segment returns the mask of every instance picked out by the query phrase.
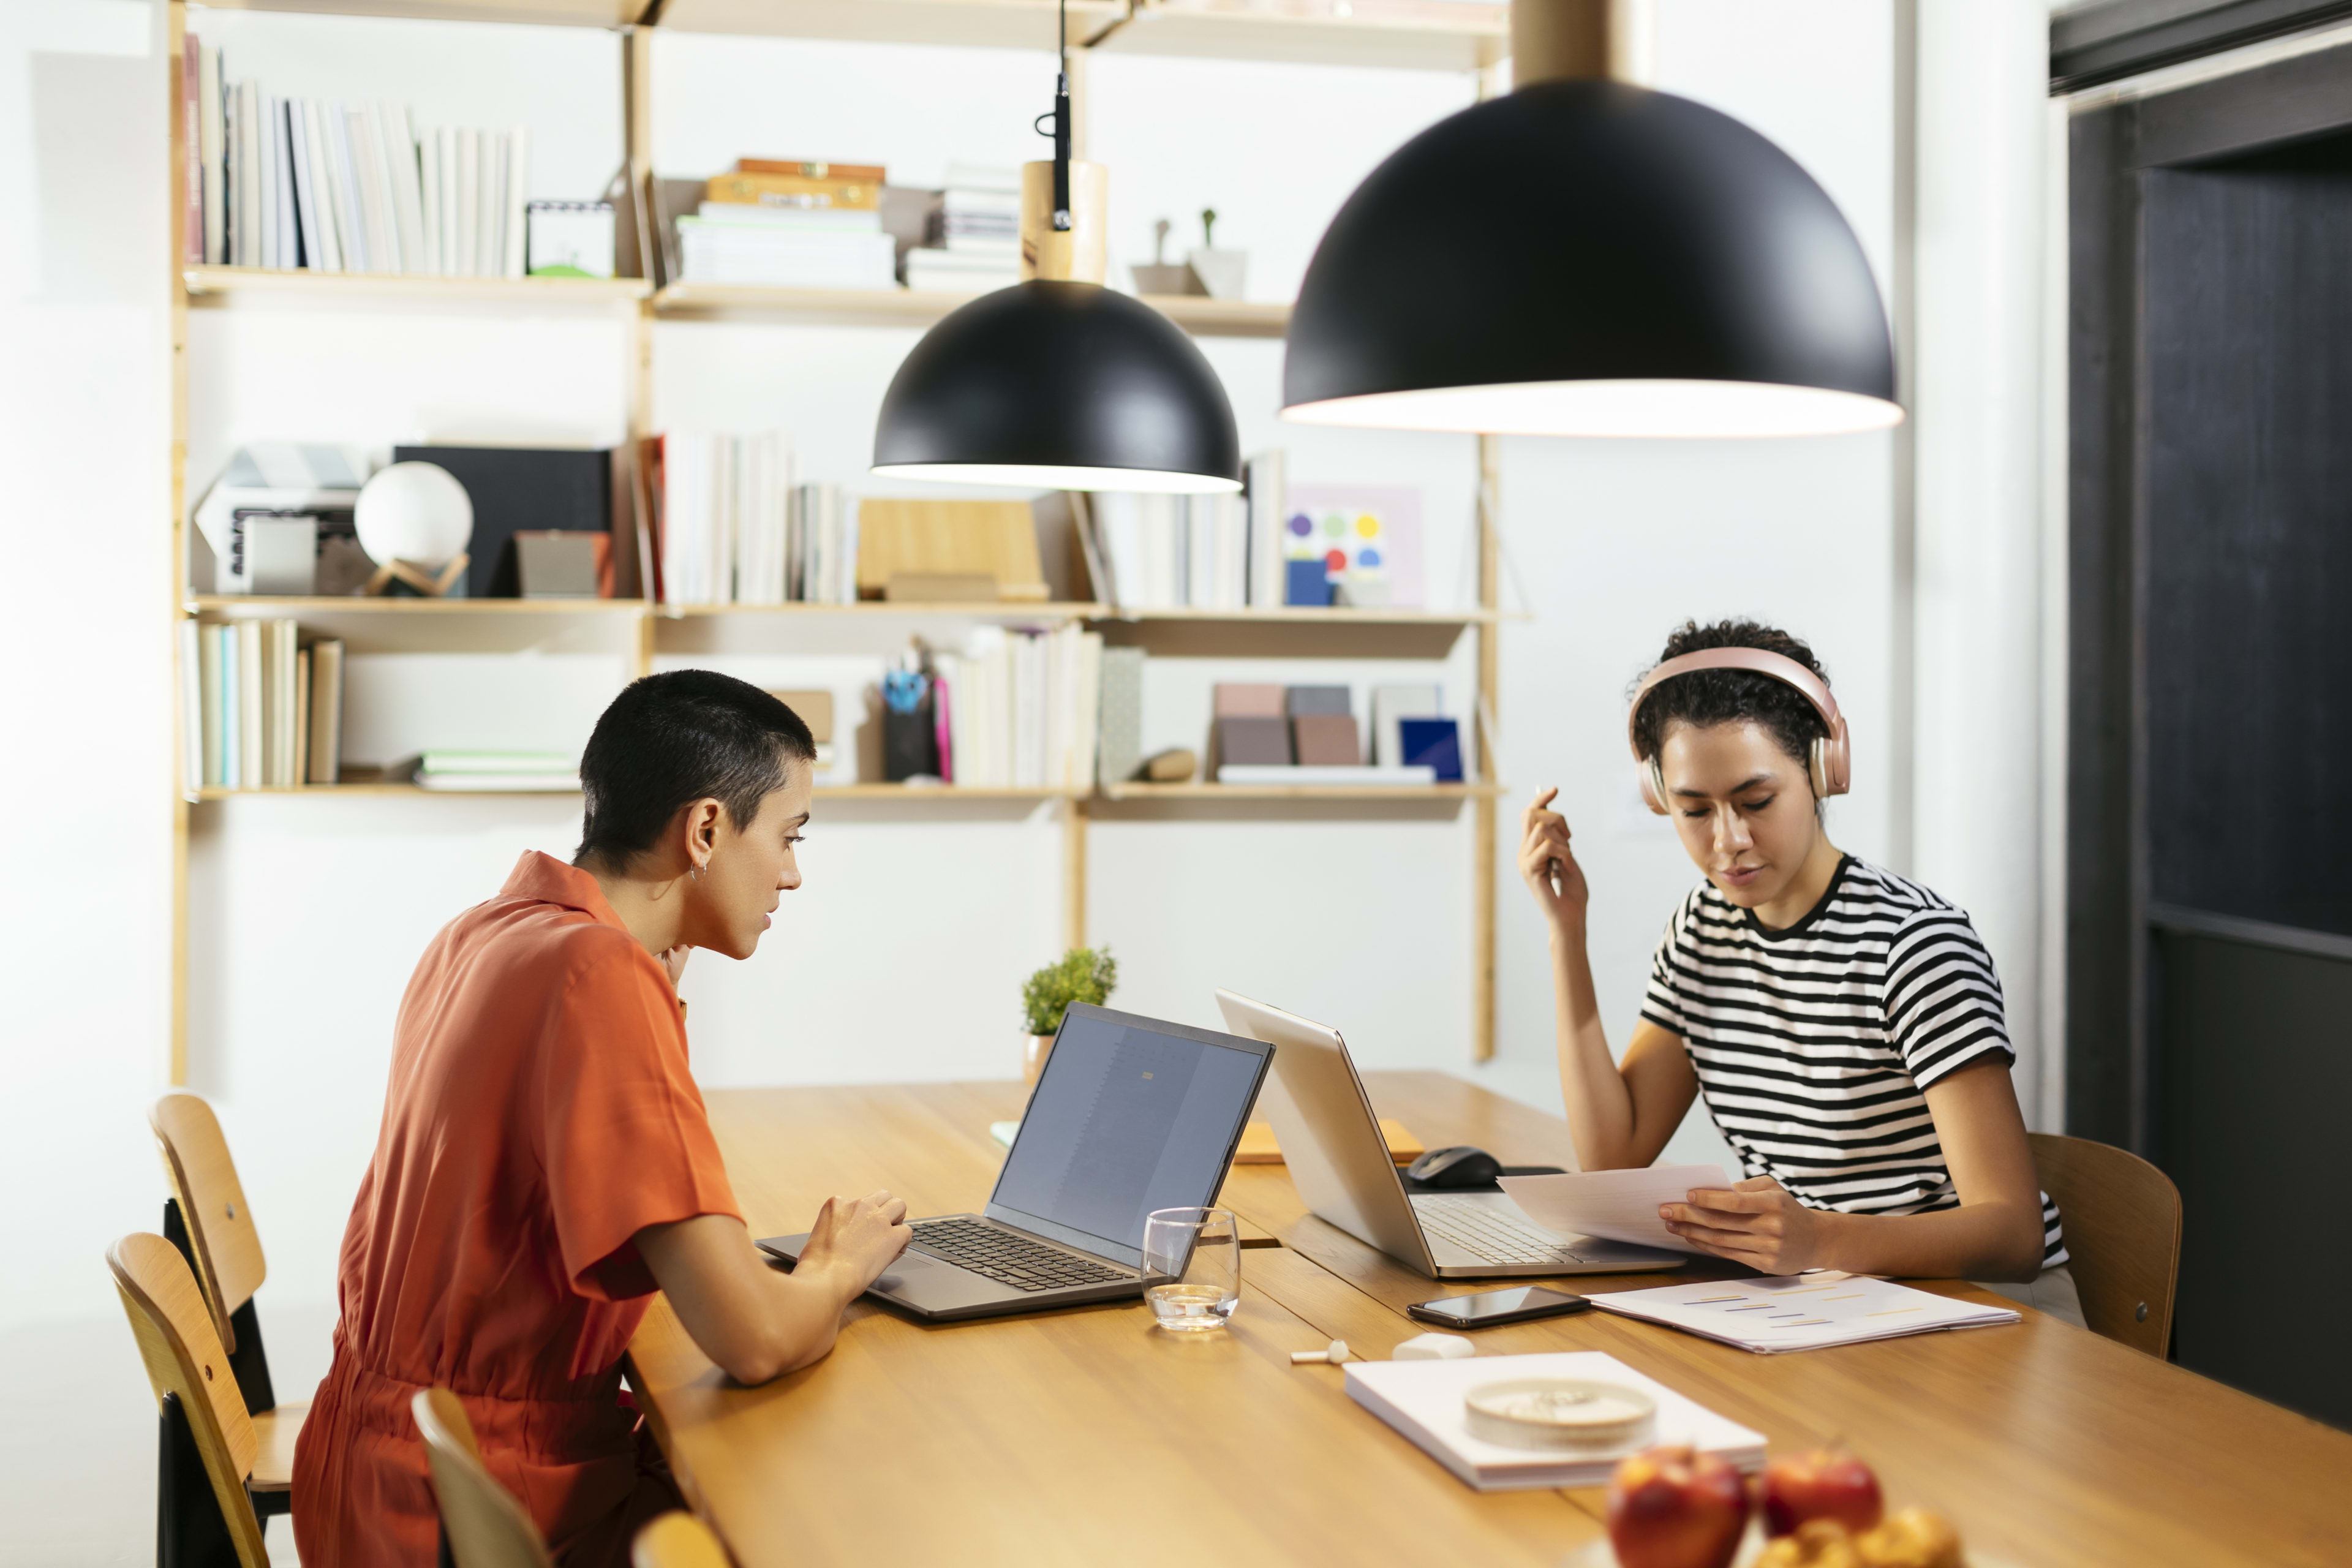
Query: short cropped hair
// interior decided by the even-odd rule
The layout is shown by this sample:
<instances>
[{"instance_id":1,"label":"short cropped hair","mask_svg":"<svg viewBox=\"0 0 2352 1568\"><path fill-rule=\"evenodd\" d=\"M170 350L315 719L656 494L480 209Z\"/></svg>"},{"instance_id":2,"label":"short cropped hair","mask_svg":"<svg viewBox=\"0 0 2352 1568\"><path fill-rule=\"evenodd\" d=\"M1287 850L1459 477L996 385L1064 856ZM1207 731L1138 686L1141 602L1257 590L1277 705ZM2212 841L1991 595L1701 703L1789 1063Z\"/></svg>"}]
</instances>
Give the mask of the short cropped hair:
<instances>
[{"instance_id":1,"label":"short cropped hair","mask_svg":"<svg viewBox=\"0 0 2352 1568\"><path fill-rule=\"evenodd\" d=\"M1634 741L1644 762L1657 755L1669 725L1679 721L1701 728L1729 722L1754 721L1766 731L1786 754L1801 763L1809 762L1811 741L1827 736L1827 728L1809 700L1786 682L1742 669L1696 670L1664 681L1650 693L1634 718ZM1779 654L1810 669L1826 684L1829 679L1808 645L1782 630L1748 620L1728 619L1704 626L1690 620L1671 634L1656 663L1706 649L1747 647Z\"/></svg>"},{"instance_id":2,"label":"short cropped hair","mask_svg":"<svg viewBox=\"0 0 2352 1568\"><path fill-rule=\"evenodd\" d=\"M736 827L749 826L766 795L786 784L788 763L813 766L816 747L807 724L778 698L738 679L709 670L680 669L648 676L630 683L600 717L580 762L584 801L583 837L574 864L596 861L617 869L653 847L682 806L705 798L717 798Z\"/></svg>"}]
</instances>

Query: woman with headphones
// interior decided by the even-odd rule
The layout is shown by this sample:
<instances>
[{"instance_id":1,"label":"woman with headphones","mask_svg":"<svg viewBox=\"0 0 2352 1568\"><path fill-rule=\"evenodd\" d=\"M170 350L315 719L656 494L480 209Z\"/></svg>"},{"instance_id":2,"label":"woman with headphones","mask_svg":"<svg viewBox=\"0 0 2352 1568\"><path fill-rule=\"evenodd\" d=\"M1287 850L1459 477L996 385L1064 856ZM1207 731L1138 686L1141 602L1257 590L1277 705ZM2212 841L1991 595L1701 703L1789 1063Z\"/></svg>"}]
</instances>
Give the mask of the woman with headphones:
<instances>
[{"instance_id":1,"label":"woman with headphones","mask_svg":"<svg viewBox=\"0 0 2352 1568\"><path fill-rule=\"evenodd\" d=\"M1634 693L1628 723L1646 802L1671 819L1704 879L1675 912L1655 951L1645 1002L1622 1061L1612 1059L1597 1006L1586 944L1588 886L1550 790L1527 809L1518 868L1549 927L1562 1082L1570 1130L1584 1170L1648 1166L1700 1096L1747 1176L1729 1190L1695 1190L1660 1214L1690 1247L1778 1275L1826 1267L1854 1273L1971 1279L2076 1323L2082 1321L2055 1205L2040 1190L2008 1068L2013 1060L1995 965L1965 913L1927 889L1840 851L1826 834L1819 803L1848 787L1847 726L1809 647L1781 631L1744 621L1680 627Z\"/></svg>"}]
</instances>

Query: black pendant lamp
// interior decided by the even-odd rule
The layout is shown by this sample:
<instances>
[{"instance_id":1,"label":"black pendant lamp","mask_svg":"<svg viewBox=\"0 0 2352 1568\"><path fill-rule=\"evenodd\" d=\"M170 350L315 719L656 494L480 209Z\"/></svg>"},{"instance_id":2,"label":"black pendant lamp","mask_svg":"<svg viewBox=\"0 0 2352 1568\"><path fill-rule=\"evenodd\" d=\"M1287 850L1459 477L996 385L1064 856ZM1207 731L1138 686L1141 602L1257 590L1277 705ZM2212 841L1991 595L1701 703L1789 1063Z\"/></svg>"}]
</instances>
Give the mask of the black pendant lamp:
<instances>
[{"instance_id":1,"label":"black pendant lamp","mask_svg":"<svg viewBox=\"0 0 2352 1568\"><path fill-rule=\"evenodd\" d=\"M1239 440L1231 405L1212 366L1188 336L1150 306L1105 287L1107 176L1100 165L1072 162L1066 53L1053 110L1055 159L1024 166L1022 196L1023 282L974 300L937 322L902 363L882 401L871 471L877 476L1029 488L1206 493L1237 491L1243 480Z\"/></svg>"},{"instance_id":2,"label":"black pendant lamp","mask_svg":"<svg viewBox=\"0 0 2352 1568\"><path fill-rule=\"evenodd\" d=\"M1283 416L1296 422L1393 428L1622 437L1798 435L1881 428L1901 421L1887 320L1864 253L1832 200L1793 160L1758 132L1714 109L1607 76L1627 58L1628 0L1516 0L1512 6L1514 91L1451 116L1408 142L1366 178L1331 223L1307 271L1287 335Z\"/></svg>"}]
</instances>

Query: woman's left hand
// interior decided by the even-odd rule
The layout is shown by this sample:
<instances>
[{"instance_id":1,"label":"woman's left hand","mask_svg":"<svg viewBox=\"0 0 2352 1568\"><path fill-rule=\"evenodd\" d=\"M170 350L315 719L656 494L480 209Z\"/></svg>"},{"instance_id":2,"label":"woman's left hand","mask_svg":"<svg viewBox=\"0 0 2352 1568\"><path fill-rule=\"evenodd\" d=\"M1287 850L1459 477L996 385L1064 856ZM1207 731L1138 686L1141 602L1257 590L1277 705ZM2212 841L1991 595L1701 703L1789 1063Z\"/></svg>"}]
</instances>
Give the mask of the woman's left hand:
<instances>
[{"instance_id":1,"label":"woman's left hand","mask_svg":"<svg viewBox=\"0 0 2352 1568\"><path fill-rule=\"evenodd\" d=\"M1730 1189L1696 1189L1686 1194L1687 1203L1661 1205L1660 1215L1671 1232L1702 1250L1747 1265L1770 1275L1787 1275L1823 1265L1824 1215L1803 1205L1773 1178L1762 1177L1741 1181Z\"/></svg>"}]
</instances>

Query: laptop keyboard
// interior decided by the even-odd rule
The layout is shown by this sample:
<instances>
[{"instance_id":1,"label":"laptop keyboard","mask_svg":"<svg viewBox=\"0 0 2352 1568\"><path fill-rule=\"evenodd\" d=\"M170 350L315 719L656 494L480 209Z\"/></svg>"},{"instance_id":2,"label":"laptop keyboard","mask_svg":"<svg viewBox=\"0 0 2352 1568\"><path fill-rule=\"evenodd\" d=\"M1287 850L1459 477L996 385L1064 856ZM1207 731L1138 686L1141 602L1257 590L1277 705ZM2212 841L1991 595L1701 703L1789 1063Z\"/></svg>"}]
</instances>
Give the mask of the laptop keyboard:
<instances>
[{"instance_id":1,"label":"laptop keyboard","mask_svg":"<svg viewBox=\"0 0 2352 1568\"><path fill-rule=\"evenodd\" d=\"M1424 1230L1488 1263L1506 1265L1576 1264L1584 1260L1551 1233L1496 1206L1460 1197L1417 1195L1411 1200Z\"/></svg>"},{"instance_id":2,"label":"laptop keyboard","mask_svg":"<svg viewBox=\"0 0 2352 1568\"><path fill-rule=\"evenodd\" d=\"M914 1224L914 1244L923 1251L997 1281L1027 1292L1127 1279L1131 1277L1003 1229L967 1219L949 1219Z\"/></svg>"}]
</instances>

